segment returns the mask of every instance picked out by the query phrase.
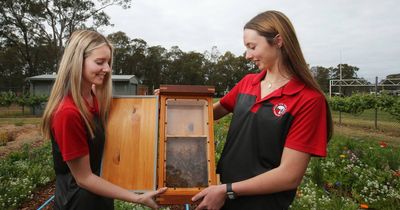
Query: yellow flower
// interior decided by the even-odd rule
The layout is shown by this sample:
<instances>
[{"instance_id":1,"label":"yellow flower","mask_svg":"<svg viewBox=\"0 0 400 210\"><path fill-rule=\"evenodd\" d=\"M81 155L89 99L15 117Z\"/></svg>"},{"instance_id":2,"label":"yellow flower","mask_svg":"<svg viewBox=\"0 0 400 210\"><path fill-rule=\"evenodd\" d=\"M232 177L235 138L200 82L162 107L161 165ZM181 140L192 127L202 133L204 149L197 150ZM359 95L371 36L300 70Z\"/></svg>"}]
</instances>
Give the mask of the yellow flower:
<instances>
[{"instance_id":1,"label":"yellow flower","mask_svg":"<svg viewBox=\"0 0 400 210\"><path fill-rule=\"evenodd\" d=\"M343 154L342 155L341 153L340 158L345 158L347 156Z\"/></svg>"}]
</instances>

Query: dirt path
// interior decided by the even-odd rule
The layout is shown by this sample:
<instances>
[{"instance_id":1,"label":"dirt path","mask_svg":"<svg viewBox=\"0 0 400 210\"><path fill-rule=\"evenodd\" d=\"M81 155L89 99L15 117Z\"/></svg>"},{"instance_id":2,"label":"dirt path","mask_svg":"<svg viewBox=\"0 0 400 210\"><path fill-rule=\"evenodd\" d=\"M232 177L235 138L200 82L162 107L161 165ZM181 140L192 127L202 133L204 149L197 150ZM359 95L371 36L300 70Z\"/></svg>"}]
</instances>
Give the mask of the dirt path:
<instances>
[{"instance_id":1,"label":"dirt path","mask_svg":"<svg viewBox=\"0 0 400 210\"><path fill-rule=\"evenodd\" d=\"M363 128L350 126L346 125L338 126L336 123L334 129L334 134L337 134L347 136L362 138L372 138L376 139L380 141L385 141L389 143L389 142L394 144L400 146L400 137L391 135L391 133L386 133L382 131L378 131L374 129Z\"/></svg>"},{"instance_id":2,"label":"dirt path","mask_svg":"<svg viewBox=\"0 0 400 210\"><path fill-rule=\"evenodd\" d=\"M6 143L8 144L1 146L0 147L0 158L1 158L7 155L11 152L14 151L18 151L24 144L28 144L34 147L41 146L44 142L44 141L39 129L39 125L33 124L26 124L24 125L19 126L11 125L0 125L0 131L3 132L7 132L9 136L10 135L13 140Z\"/></svg>"}]
</instances>

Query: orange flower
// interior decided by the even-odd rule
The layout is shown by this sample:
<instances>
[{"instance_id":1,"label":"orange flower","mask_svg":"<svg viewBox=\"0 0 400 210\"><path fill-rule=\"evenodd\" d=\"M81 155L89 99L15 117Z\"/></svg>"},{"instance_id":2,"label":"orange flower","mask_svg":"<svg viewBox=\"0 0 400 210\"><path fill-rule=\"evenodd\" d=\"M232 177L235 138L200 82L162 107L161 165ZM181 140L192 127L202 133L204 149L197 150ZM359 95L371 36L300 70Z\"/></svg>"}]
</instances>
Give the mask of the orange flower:
<instances>
[{"instance_id":1,"label":"orange flower","mask_svg":"<svg viewBox=\"0 0 400 210\"><path fill-rule=\"evenodd\" d=\"M400 177L400 170L396 170L398 171L394 171L393 175L397 177Z\"/></svg>"},{"instance_id":2,"label":"orange flower","mask_svg":"<svg viewBox=\"0 0 400 210\"><path fill-rule=\"evenodd\" d=\"M363 209L368 209L370 207L366 204L360 204L360 208Z\"/></svg>"},{"instance_id":3,"label":"orange flower","mask_svg":"<svg viewBox=\"0 0 400 210\"><path fill-rule=\"evenodd\" d=\"M380 141L379 144L381 148L384 148L388 146L386 142L382 141Z\"/></svg>"}]
</instances>

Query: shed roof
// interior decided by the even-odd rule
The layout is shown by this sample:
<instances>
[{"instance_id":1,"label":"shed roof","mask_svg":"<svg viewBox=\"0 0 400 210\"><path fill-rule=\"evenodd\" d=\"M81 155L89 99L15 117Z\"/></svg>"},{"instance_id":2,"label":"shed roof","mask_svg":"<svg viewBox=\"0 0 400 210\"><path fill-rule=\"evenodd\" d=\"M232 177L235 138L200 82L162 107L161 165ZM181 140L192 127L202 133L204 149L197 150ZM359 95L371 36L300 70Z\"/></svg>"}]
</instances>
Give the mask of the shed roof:
<instances>
[{"instance_id":1,"label":"shed roof","mask_svg":"<svg viewBox=\"0 0 400 210\"><path fill-rule=\"evenodd\" d=\"M137 84L139 84L139 82L135 75L112 75L112 80L115 81L130 81L130 83ZM29 77L28 76L27 81L51 81L55 80L57 75L55 74L44 74L42 75L35 76Z\"/></svg>"}]
</instances>

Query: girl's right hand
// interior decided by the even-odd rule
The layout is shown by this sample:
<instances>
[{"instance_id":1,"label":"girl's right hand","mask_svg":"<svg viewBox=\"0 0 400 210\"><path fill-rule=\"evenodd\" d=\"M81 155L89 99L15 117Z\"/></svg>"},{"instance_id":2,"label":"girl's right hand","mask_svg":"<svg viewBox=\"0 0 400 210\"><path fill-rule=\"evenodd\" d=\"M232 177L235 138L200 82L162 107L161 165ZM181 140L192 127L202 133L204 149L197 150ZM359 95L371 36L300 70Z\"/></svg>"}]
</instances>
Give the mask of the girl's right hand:
<instances>
[{"instance_id":1,"label":"girl's right hand","mask_svg":"<svg viewBox=\"0 0 400 210\"><path fill-rule=\"evenodd\" d=\"M155 191L149 192L139 195L138 202L139 203L147 206L153 209L157 209L159 208L156 202L155 203L155 198L159 195L163 193L167 190L167 187L163 187L165 188L161 188Z\"/></svg>"},{"instance_id":2,"label":"girl's right hand","mask_svg":"<svg viewBox=\"0 0 400 210\"><path fill-rule=\"evenodd\" d=\"M159 95L160 91L160 89L156 89L153 91L154 95Z\"/></svg>"}]
</instances>

